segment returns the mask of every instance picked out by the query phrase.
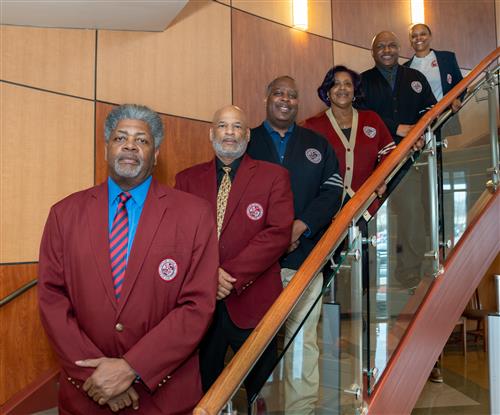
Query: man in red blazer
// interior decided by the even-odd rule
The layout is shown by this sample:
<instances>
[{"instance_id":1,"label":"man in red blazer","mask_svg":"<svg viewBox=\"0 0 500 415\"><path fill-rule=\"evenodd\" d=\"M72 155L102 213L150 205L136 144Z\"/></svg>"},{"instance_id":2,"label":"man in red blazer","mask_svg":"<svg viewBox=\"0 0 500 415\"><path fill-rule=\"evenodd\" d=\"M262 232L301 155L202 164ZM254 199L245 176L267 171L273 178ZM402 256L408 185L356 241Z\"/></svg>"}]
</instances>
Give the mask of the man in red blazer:
<instances>
[{"instance_id":1,"label":"man in red blazer","mask_svg":"<svg viewBox=\"0 0 500 415\"><path fill-rule=\"evenodd\" d=\"M291 239L291 227L294 216L293 203L288 172L282 167L267 162L252 160L245 152L250 136L245 115L242 110L234 106L226 106L215 113L209 136L216 156L212 161L191 167L176 176L176 188L204 198L211 203L213 217L219 216L218 226L220 230L219 245L220 264L219 273L218 299L214 321L201 345L200 358L203 389L207 390L217 378L224 366L224 357L229 346L237 351L281 292L282 288L279 259L285 252ZM276 343L272 342L245 382L249 404L253 401L274 366L276 355ZM226 173L231 184L225 212L221 212L220 202Z\"/></svg>"},{"instance_id":2,"label":"man in red blazer","mask_svg":"<svg viewBox=\"0 0 500 415\"><path fill-rule=\"evenodd\" d=\"M112 410L124 413L163 414L189 414L202 395L197 347L210 323L215 306L218 259L216 229L210 205L199 198L161 185L151 178L163 135L161 117L145 106L125 105L115 109L108 115L105 128L106 143L105 152L109 170L108 180L102 184L69 196L52 207L45 228L41 244L39 264L39 302L42 322L62 365L58 405L62 414L105 414Z\"/></svg>"}]
</instances>

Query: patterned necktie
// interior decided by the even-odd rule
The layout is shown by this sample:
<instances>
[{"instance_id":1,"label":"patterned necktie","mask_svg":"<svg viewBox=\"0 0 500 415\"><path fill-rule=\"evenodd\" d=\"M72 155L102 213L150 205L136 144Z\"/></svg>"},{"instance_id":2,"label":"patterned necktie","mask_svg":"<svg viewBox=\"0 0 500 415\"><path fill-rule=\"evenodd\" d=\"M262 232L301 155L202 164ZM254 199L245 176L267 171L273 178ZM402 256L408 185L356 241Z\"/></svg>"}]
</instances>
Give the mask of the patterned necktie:
<instances>
[{"instance_id":1,"label":"patterned necktie","mask_svg":"<svg viewBox=\"0 0 500 415\"><path fill-rule=\"evenodd\" d=\"M129 228L128 215L126 207L126 203L131 197L130 193L126 192L122 192L119 196L119 201L109 237L110 251L110 256L112 275L116 300L120 298L127 262L127 253Z\"/></svg>"},{"instance_id":2,"label":"patterned necktie","mask_svg":"<svg viewBox=\"0 0 500 415\"><path fill-rule=\"evenodd\" d=\"M219 238L222 227L225 213L228 199L231 188L231 180L229 174L232 168L228 167L222 167L225 173L220 184L217 196L217 234Z\"/></svg>"}]
</instances>

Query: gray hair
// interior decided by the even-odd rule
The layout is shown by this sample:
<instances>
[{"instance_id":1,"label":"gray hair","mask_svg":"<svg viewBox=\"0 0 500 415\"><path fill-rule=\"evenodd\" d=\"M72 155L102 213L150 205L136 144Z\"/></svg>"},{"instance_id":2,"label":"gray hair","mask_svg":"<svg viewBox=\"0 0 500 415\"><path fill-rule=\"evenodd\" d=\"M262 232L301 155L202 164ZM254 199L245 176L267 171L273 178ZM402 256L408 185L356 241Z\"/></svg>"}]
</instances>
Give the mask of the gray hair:
<instances>
[{"instance_id":1,"label":"gray hair","mask_svg":"<svg viewBox=\"0 0 500 415\"><path fill-rule=\"evenodd\" d=\"M159 147L164 137L163 123L160 117L156 112L145 106L133 104L124 104L112 110L108 115L105 122L105 126L104 130L106 143L108 143L112 132L117 126L120 121L126 119L139 120L145 122L149 127L154 140L155 150Z\"/></svg>"}]
</instances>

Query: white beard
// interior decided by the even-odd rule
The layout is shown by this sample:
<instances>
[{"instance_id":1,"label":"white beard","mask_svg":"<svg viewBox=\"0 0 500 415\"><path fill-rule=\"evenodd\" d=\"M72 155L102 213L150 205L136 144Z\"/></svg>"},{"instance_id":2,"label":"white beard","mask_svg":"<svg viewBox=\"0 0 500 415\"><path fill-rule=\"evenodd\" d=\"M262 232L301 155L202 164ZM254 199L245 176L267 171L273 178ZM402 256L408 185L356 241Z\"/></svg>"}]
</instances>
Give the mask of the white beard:
<instances>
[{"instance_id":1,"label":"white beard","mask_svg":"<svg viewBox=\"0 0 500 415\"><path fill-rule=\"evenodd\" d=\"M121 177L128 178L134 178L138 176L143 166L144 162L142 159L136 158L139 164L135 165L126 164L124 165L119 163L119 157L114 162L114 169L117 175Z\"/></svg>"},{"instance_id":2,"label":"white beard","mask_svg":"<svg viewBox=\"0 0 500 415\"><path fill-rule=\"evenodd\" d=\"M214 140L213 139L212 144L215 152L217 156L224 158L237 160L236 159L240 158L245 152L247 147L247 142L245 141L239 142L237 147L233 150L223 150L222 144Z\"/></svg>"}]
</instances>

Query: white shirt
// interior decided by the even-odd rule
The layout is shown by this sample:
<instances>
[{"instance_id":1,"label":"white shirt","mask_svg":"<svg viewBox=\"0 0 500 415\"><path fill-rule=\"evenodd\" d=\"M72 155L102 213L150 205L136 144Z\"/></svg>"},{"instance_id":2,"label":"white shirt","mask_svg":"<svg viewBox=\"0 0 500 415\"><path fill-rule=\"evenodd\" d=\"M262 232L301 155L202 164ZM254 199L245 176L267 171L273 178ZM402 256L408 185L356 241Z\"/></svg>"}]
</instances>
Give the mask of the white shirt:
<instances>
[{"instance_id":1,"label":"white shirt","mask_svg":"<svg viewBox=\"0 0 500 415\"><path fill-rule=\"evenodd\" d=\"M433 93L437 101L441 100L443 96L443 93L439 68L437 60L435 53L431 49L431 52L426 56L421 58L416 56L413 59L410 67L419 71L424 74L430 85Z\"/></svg>"}]
</instances>

